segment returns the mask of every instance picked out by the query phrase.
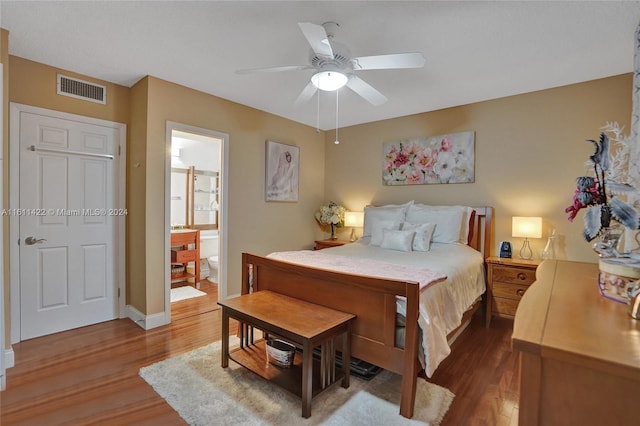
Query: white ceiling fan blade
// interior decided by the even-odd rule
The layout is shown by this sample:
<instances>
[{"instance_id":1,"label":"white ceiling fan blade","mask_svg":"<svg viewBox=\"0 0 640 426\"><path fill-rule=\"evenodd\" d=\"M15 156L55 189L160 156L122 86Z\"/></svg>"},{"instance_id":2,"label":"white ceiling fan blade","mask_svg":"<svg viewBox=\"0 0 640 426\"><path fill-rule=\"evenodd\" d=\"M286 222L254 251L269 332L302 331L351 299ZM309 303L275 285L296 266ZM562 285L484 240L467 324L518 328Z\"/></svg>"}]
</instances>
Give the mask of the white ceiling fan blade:
<instances>
[{"instance_id":1,"label":"white ceiling fan blade","mask_svg":"<svg viewBox=\"0 0 640 426\"><path fill-rule=\"evenodd\" d=\"M318 55L333 58L333 52L330 44L329 39L324 27L307 22L303 23L298 23L299 26L314 52Z\"/></svg>"},{"instance_id":2,"label":"white ceiling fan blade","mask_svg":"<svg viewBox=\"0 0 640 426\"><path fill-rule=\"evenodd\" d=\"M278 72L282 71L303 70L310 69L313 67L306 65L295 65L291 66L284 66L270 67L247 69L235 70L235 74L246 74L260 72Z\"/></svg>"},{"instance_id":3,"label":"white ceiling fan blade","mask_svg":"<svg viewBox=\"0 0 640 426\"><path fill-rule=\"evenodd\" d=\"M423 67L425 63L425 59L421 53L404 53L400 54L394 54L358 57L352 59L353 70L391 69L414 68L419 68Z\"/></svg>"},{"instance_id":4,"label":"white ceiling fan blade","mask_svg":"<svg viewBox=\"0 0 640 426\"><path fill-rule=\"evenodd\" d=\"M313 83L309 82L302 91L298 97L295 102L295 105L298 106L310 100L312 96L316 93L317 89Z\"/></svg>"},{"instance_id":5,"label":"white ceiling fan blade","mask_svg":"<svg viewBox=\"0 0 640 426\"><path fill-rule=\"evenodd\" d=\"M358 77L354 75L350 75L346 86L375 106L383 105L388 99L381 93L363 80Z\"/></svg>"}]
</instances>

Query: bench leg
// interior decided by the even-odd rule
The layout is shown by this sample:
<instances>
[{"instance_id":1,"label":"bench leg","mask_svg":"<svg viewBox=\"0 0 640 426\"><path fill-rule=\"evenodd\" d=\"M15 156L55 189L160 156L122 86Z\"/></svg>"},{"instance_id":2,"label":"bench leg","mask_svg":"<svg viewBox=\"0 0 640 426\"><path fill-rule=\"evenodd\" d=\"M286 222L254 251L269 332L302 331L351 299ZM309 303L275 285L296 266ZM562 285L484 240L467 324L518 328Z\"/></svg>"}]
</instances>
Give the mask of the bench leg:
<instances>
[{"instance_id":1,"label":"bench leg","mask_svg":"<svg viewBox=\"0 0 640 426\"><path fill-rule=\"evenodd\" d=\"M222 335L221 342L222 340L221 357L221 364L222 368L227 368L229 361L229 316L227 311L224 306L222 309Z\"/></svg>"},{"instance_id":2,"label":"bench leg","mask_svg":"<svg viewBox=\"0 0 640 426\"><path fill-rule=\"evenodd\" d=\"M303 345L302 358L303 356L302 369L302 418L309 418L311 415L312 384L312 371L313 369L312 348L308 341L305 341Z\"/></svg>"},{"instance_id":3,"label":"bench leg","mask_svg":"<svg viewBox=\"0 0 640 426\"><path fill-rule=\"evenodd\" d=\"M350 384L350 372L351 350L351 328L349 323L348 330L343 334L342 357L342 369L343 375L342 384L341 384L343 388L349 388Z\"/></svg>"}]
</instances>

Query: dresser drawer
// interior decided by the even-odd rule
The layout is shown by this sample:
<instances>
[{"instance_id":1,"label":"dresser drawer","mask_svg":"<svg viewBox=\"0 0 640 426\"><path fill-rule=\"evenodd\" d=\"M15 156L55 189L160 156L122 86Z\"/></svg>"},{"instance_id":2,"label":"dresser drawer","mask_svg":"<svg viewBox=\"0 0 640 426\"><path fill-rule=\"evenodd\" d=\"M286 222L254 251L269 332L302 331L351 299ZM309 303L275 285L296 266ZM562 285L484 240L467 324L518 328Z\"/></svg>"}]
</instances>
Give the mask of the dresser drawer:
<instances>
[{"instance_id":1,"label":"dresser drawer","mask_svg":"<svg viewBox=\"0 0 640 426\"><path fill-rule=\"evenodd\" d=\"M492 290L494 296L504 298L516 300L520 300L524 294L528 287L527 285L513 284L509 284L498 282L494 282Z\"/></svg>"},{"instance_id":2,"label":"dresser drawer","mask_svg":"<svg viewBox=\"0 0 640 426\"><path fill-rule=\"evenodd\" d=\"M492 307L492 312L500 315L504 315L515 316L515 315L519 302L518 300L509 299L497 297L494 297Z\"/></svg>"},{"instance_id":3,"label":"dresser drawer","mask_svg":"<svg viewBox=\"0 0 640 426\"><path fill-rule=\"evenodd\" d=\"M531 269L517 268L512 266L496 265L492 265L492 280L495 282L499 281L509 283L527 285L532 284L535 280L535 269Z\"/></svg>"},{"instance_id":4,"label":"dresser drawer","mask_svg":"<svg viewBox=\"0 0 640 426\"><path fill-rule=\"evenodd\" d=\"M196 250L171 250L171 262L177 263L190 262L196 260Z\"/></svg>"}]
</instances>

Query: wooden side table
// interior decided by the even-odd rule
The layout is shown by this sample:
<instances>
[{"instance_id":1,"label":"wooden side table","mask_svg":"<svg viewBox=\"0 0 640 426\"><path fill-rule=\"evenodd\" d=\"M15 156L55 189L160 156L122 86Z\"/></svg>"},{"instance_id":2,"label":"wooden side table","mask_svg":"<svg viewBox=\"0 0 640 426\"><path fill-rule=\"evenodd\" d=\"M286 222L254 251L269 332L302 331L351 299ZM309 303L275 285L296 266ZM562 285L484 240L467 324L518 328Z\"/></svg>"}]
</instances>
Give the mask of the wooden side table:
<instances>
[{"instance_id":1,"label":"wooden side table","mask_svg":"<svg viewBox=\"0 0 640 426\"><path fill-rule=\"evenodd\" d=\"M350 241L325 239L326 240L316 240L315 243L314 250L319 250L332 247L342 246L342 245L350 243Z\"/></svg>"},{"instance_id":2,"label":"wooden side table","mask_svg":"<svg viewBox=\"0 0 640 426\"><path fill-rule=\"evenodd\" d=\"M508 258L490 257L486 259L487 265L487 301L485 321L485 326L489 328L492 316L498 316L513 319L517 310L519 302L527 289L536 280L536 270L542 260L527 260L515 258Z\"/></svg>"},{"instance_id":3,"label":"wooden side table","mask_svg":"<svg viewBox=\"0 0 640 426\"><path fill-rule=\"evenodd\" d=\"M342 387L348 388L350 375L351 322L357 316L287 296L267 290L263 290L218 302L222 307L222 353L221 366L226 369L229 358L262 377L302 397L302 417L307 418L311 415L311 399L342 378ZM253 333L245 332L249 325L272 335L279 337L302 349L302 354L296 353L291 368L281 368L267 362L264 341L253 343ZM229 352L229 318L234 318L240 322L240 347ZM340 374L336 374L334 340L341 336L342 366ZM313 360L313 348L321 346L321 358L319 362ZM313 381L314 376L320 380Z\"/></svg>"},{"instance_id":4,"label":"wooden side table","mask_svg":"<svg viewBox=\"0 0 640 426\"><path fill-rule=\"evenodd\" d=\"M200 231L192 229L171 230L171 263L174 264L182 265L184 269L182 273L175 275L171 274L171 284L179 282L186 281L190 278L194 278L194 288L200 288ZM187 272L187 268L188 264L194 262L194 273L192 274Z\"/></svg>"}]
</instances>

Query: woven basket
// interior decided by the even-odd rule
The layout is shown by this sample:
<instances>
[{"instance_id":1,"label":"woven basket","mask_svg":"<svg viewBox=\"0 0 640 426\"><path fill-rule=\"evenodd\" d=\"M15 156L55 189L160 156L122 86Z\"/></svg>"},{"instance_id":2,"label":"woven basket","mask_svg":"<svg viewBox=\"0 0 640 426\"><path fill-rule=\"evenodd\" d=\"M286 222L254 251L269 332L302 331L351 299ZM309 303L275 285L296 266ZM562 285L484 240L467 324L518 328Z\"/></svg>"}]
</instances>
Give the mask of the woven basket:
<instances>
[{"instance_id":1,"label":"woven basket","mask_svg":"<svg viewBox=\"0 0 640 426\"><path fill-rule=\"evenodd\" d=\"M285 341L277 339L269 339L265 345L268 362L280 367L287 368L292 365L296 349L295 346Z\"/></svg>"},{"instance_id":2,"label":"woven basket","mask_svg":"<svg viewBox=\"0 0 640 426\"><path fill-rule=\"evenodd\" d=\"M171 267L171 275L172 277L179 276L184 273L185 269L185 267L184 265L176 264L172 264Z\"/></svg>"}]
</instances>

